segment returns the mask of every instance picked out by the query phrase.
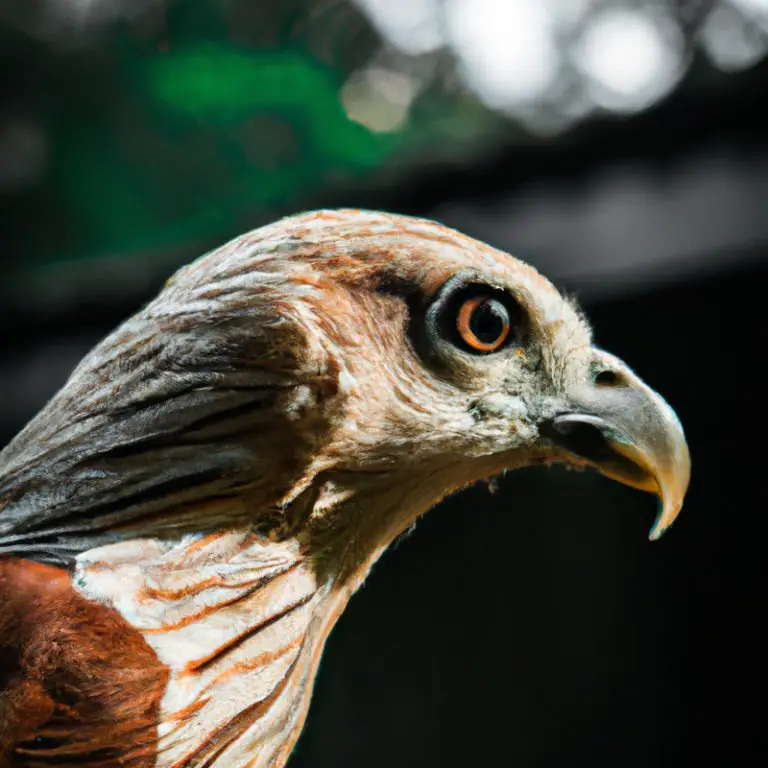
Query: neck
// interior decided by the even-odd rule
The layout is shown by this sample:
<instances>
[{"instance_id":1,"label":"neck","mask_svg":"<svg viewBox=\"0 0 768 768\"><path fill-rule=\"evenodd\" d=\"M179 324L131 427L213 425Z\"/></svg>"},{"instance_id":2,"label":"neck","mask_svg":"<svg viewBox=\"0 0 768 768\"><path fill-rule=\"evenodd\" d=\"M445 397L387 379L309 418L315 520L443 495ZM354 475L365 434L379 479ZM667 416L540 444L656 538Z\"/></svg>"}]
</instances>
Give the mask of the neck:
<instances>
[{"instance_id":1,"label":"neck","mask_svg":"<svg viewBox=\"0 0 768 768\"><path fill-rule=\"evenodd\" d=\"M485 477L494 476L506 468L495 456L487 461L452 465L423 463L414 465L409 473L369 475L351 472L333 472L313 485L315 495L308 507L311 511L304 522L298 535L307 550L312 552L316 571L325 579L344 585L351 593L357 590L377 560L392 542L413 526L416 521L444 497ZM520 456L520 466L527 462L527 456Z\"/></svg>"},{"instance_id":2,"label":"neck","mask_svg":"<svg viewBox=\"0 0 768 768\"><path fill-rule=\"evenodd\" d=\"M157 765L161 768L194 764L248 765L256 767L284 765L303 725L319 660L326 637L349 598L350 591L320 580L311 562L302 556L297 541L274 542L246 530L189 537L174 543L145 539L112 545L87 552L78 558L74 584L86 597L111 604L140 632L170 672L161 708Z\"/></svg>"},{"instance_id":3,"label":"neck","mask_svg":"<svg viewBox=\"0 0 768 768\"><path fill-rule=\"evenodd\" d=\"M248 529L189 536L171 542L153 538L137 539L86 551L77 558L74 586L87 597L112 606L141 634L168 670L169 678L161 706L157 767L170 768L192 765L241 765L276 768L283 767L303 726L318 665L327 636L349 600L387 545L439 499L438 489L467 483L456 470L441 470L394 482L388 477L361 479L340 474L320 478L292 504L292 533L257 534Z\"/></svg>"}]
</instances>

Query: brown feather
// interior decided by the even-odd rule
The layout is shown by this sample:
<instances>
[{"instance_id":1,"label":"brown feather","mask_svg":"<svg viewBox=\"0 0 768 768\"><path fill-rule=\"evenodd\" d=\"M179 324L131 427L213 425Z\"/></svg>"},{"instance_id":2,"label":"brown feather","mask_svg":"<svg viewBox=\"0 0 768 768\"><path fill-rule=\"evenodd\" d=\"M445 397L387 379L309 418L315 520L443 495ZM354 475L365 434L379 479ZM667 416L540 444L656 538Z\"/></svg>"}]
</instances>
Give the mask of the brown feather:
<instances>
[{"instance_id":1,"label":"brown feather","mask_svg":"<svg viewBox=\"0 0 768 768\"><path fill-rule=\"evenodd\" d=\"M140 634L112 608L88 600L74 591L67 571L23 560L0 559L0 767L66 765L112 766L118 764L140 767L154 765L159 706L167 680L167 671Z\"/></svg>"}]
</instances>

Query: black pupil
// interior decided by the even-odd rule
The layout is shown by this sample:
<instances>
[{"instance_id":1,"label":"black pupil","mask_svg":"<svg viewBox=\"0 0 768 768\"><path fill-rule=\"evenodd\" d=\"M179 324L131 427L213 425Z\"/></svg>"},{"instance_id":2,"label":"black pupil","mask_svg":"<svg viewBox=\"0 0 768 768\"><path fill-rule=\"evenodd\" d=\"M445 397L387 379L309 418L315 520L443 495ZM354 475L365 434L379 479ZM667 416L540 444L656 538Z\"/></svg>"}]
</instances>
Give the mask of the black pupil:
<instances>
[{"instance_id":1,"label":"black pupil","mask_svg":"<svg viewBox=\"0 0 768 768\"><path fill-rule=\"evenodd\" d=\"M477 339L484 344L494 344L502 337L509 322L509 315L505 306L498 300L489 298L478 305L471 316L469 324L470 329Z\"/></svg>"}]
</instances>

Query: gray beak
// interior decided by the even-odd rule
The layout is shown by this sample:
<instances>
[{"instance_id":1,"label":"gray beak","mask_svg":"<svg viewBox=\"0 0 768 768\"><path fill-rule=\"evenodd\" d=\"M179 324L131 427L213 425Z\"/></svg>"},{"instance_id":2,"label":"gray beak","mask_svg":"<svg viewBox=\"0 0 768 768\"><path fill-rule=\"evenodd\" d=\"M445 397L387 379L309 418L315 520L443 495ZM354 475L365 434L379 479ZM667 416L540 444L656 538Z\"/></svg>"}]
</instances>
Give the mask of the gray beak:
<instances>
[{"instance_id":1,"label":"gray beak","mask_svg":"<svg viewBox=\"0 0 768 768\"><path fill-rule=\"evenodd\" d=\"M622 363L612 356L604 355L612 374L609 384L594 383L571 394L569 411L556 415L541 432L553 442L558 459L575 466L588 466L619 482L658 495L660 502L660 511L650 535L651 540L657 540L674 521L681 509L690 479L690 454L682 428L674 412L662 397L648 387Z\"/></svg>"}]
</instances>

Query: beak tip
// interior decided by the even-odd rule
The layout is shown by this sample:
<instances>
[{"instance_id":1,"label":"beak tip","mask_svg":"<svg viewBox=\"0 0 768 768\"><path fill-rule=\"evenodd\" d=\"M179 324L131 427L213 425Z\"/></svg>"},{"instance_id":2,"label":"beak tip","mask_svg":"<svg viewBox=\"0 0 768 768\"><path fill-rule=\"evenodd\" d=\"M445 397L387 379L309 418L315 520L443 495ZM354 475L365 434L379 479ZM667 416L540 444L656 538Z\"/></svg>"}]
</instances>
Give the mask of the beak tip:
<instances>
[{"instance_id":1,"label":"beak tip","mask_svg":"<svg viewBox=\"0 0 768 768\"><path fill-rule=\"evenodd\" d=\"M654 524L654 526L651 531L649 535L649 541L653 542L657 541L661 538L663 534L666 529L662 528L658 524Z\"/></svg>"},{"instance_id":2,"label":"beak tip","mask_svg":"<svg viewBox=\"0 0 768 768\"><path fill-rule=\"evenodd\" d=\"M671 527L678 515L682 507L682 501L670 503L660 503L658 513L649 535L649 541L658 541L667 530Z\"/></svg>"}]
</instances>

